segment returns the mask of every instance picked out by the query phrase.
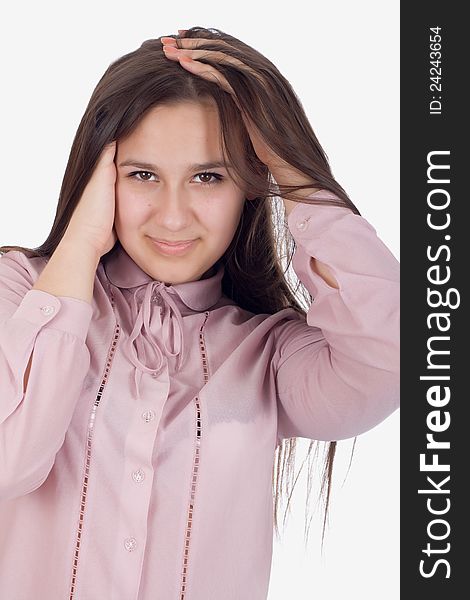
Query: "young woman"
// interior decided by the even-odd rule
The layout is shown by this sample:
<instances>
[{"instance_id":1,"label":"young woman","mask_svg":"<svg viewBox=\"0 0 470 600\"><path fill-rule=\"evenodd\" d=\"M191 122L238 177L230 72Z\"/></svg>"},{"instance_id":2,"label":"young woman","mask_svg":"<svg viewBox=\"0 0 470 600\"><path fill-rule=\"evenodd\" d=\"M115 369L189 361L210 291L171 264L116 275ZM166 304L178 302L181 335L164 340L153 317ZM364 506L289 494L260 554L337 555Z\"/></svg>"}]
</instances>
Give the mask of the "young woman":
<instances>
[{"instance_id":1,"label":"young woman","mask_svg":"<svg viewBox=\"0 0 470 600\"><path fill-rule=\"evenodd\" d=\"M217 29L193 28L174 36L151 40L111 64L95 88L73 143L51 232L39 248L1 247L0 270L0 579L5 598L236 600L263 600L267 595L271 563L273 520L277 532L277 509L282 483L291 473L296 437L326 442L324 493L327 498L336 441L357 436L385 420L399 405L399 263L333 177L325 155L291 86L268 59L241 41ZM308 306L303 309L285 275L283 259L292 264Z\"/></svg>"}]
</instances>

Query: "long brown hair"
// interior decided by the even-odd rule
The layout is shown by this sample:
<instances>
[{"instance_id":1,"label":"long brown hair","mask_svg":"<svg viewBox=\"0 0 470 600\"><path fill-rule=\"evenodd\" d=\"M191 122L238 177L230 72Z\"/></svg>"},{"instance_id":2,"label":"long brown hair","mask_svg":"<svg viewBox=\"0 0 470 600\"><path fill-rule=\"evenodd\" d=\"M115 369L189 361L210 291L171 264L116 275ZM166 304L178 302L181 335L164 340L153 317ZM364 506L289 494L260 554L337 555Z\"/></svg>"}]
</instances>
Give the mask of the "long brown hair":
<instances>
[{"instance_id":1,"label":"long brown hair","mask_svg":"<svg viewBox=\"0 0 470 600\"><path fill-rule=\"evenodd\" d=\"M292 287L286 276L296 245L287 225L287 221L280 201L282 197L314 204L328 203L348 207L356 214L361 214L331 173L327 157L317 139L301 104L290 84L270 61L258 51L234 37L218 29L194 27L186 31L184 37L213 39L199 48L210 50L221 50L216 40L223 40L230 45L222 51L242 61L262 76L262 81L239 70L232 65L216 63L201 57L200 62L212 64L224 75L235 91L241 108L249 114L272 149L283 159L315 182L314 188L330 190L338 197L338 201L296 196L295 192L310 186L276 186L268 169L257 157L234 100L217 84L190 73L176 62L168 60L164 55L160 38L147 40L137 49L119 58L109 66L95 88L75 135L62 183L54 221L50 233L42 245L33 249L17 246L1 246L0 251L19 250L31 256L51 257L63 236L76 206L105 145L130 134L148 110L157 105L188 101L199 102L209 99L216 102L221 125L221 146L225 160L233 166L237 184L246 189L246 201L234 238L222 258L226 268L222 282L222 291L241 307L254 313L272 314L289 306L304 316L313 298L297 277ZM297 438L288 438L277 445L273 468L274 528L279 540L278 507L284 490L289 496L285 517L288 511L290 499L300 472L292 486L292 479ZM321 443L326 445L319 496L324 500L323 540L330 496L333 464L337 441L319 442L311 439L307 454L309 460L314 447L316 456ZM310 459L307 498L312 484ZM298 293L303 297L303 307L297 298ZM280 258L286 259L285 271Z\"/></svg>"}]
</instances>

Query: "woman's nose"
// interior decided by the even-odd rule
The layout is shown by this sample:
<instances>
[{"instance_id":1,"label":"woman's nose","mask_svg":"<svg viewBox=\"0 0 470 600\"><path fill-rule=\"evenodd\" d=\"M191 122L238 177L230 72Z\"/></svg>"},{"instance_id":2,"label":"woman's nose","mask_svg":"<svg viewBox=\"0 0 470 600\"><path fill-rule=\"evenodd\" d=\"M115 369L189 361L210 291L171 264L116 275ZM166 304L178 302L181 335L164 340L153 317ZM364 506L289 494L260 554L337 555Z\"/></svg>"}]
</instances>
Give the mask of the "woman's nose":
<instances>
[{"instance_id":1,"label":"woman's nose","mask_svg":"<svg viewBox=\"0 0 470 600\"><path fill-rule=\"evenodd\" d=\"M164 193L158 200L156 204L156 215L161 225L170 230L179 230L190 225L194 218L192 207L189 202L187 197L179 191L174 193Z\"/></svg>"}]
</instances>

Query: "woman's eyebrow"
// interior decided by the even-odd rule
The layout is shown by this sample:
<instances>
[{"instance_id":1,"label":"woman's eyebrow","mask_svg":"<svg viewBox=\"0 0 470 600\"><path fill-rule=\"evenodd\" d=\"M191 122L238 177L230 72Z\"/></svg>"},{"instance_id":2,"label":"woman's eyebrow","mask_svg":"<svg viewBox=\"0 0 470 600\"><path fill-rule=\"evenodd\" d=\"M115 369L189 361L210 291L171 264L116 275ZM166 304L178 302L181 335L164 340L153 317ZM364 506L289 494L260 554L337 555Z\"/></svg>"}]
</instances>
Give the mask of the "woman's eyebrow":
<instances>
[{"instance_id":1,"label":"woman's eyebrow","mask_svg":"<svg viewBox=\"0 0 470 600\"><path fill-rule=\"evenodd\" d=\"M216 160L203 163L196 163L188 166L188 171L194 171L203 170L215 168L224 168L231 167L230 164L225 165L222 160ZM130 160L125 160L118 165L118 167L122 167L129 166L136 167L149 170L150 171L160 171L157 165L133 159L128 159Z\"/></svg>"}]
</instances>

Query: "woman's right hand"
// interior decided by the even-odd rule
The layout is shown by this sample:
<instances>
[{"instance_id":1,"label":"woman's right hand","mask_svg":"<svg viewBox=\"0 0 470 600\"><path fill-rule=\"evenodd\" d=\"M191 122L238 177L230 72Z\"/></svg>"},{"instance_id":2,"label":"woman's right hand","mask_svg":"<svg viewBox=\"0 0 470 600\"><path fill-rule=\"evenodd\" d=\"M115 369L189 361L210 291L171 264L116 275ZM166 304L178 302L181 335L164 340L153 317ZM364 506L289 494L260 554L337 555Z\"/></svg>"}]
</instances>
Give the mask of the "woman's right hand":
<instances>
[{"instance_id":1,"label":"woman's right hand","mask_svg":"<svg viewBox=\"0 0 470 600\"><path fill-rule=\"evenodd\" d=\"M86 186L74 211L64 236L68 240L75 244L86 244L99 258L111 250L117 241L117 236L114 228L115 208L115 198L116 168L114 162L116 151L116 140L104 147L90 179Z\"/></svg>"}]
</instances>

